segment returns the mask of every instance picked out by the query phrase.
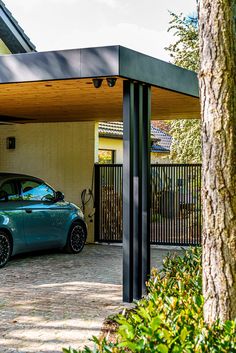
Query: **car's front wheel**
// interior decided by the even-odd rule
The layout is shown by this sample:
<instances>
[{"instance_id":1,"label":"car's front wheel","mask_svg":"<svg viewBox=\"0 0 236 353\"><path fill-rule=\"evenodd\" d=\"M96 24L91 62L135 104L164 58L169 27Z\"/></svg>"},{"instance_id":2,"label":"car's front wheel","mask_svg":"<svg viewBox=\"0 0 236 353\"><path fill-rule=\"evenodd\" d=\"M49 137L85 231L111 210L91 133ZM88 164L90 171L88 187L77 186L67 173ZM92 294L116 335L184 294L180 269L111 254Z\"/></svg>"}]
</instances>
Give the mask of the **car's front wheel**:
<instances>
[{"instance_id":1,"label":"car's front wheel","mask_svg":"<svg viewBox=\"0 0 236 353\"><path fill-rule=\"evenodd\" d=\"M1 231L0 232L0 268L4 267L8 261L11 255L11 251L12 247L11 243L10 238L5 232Z\"/></svg>"},{"instance_id":2,"label":"car's front wheel","mask_svg":"<svg viewBox=\"0 0 236 353\"><path fill-rule=\"evenodd\" d=\"M66 252L75 254L81 252L85 244L86 240L86 236L87 236L86 232L86 228L83 224L78 222L79 223L74 223L71 227L68 235L66 247L65 248Z\"/></svg>"}]
</instances>

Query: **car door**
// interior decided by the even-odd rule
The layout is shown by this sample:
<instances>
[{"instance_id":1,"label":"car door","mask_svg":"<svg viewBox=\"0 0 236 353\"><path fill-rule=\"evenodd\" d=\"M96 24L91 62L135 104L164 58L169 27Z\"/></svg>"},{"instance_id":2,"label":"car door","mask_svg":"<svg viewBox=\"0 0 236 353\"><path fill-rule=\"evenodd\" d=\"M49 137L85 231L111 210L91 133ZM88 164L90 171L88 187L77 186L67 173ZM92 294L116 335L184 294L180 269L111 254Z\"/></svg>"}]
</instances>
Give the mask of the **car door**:
<instances>
[{"instance_id":1,"label":"car door","mask_svg":"<svg viewBox=\"0 0 236 353\"><path fill-rule=\"evenodd\" d=\"M66 229L66 225L69 213L69 204L62 202L61 203L55 202L55 191L45 183L42 181L34 179L25 179L20 181L21 192L24 205L25 216L24 217L24 225L26 241L30 250L47 249L64 245L62 239L65 238Z\"/></svg>"},{"instance_id":2,"label":"car door","mask_svg":"<svg viewBox=\"0 0 236 353\"><path fill-rule=\"evenodd\" d=\"M22 200L20 195L20 191L18 185L16 181L12 179L13 180L8 180L2 183L0 187L0 227L8 229L12 235L13 239L13 254L16 253L21 252L26 250L26 241L24 231L24 212L22 208Z\"/></svg>"}]
</instances>

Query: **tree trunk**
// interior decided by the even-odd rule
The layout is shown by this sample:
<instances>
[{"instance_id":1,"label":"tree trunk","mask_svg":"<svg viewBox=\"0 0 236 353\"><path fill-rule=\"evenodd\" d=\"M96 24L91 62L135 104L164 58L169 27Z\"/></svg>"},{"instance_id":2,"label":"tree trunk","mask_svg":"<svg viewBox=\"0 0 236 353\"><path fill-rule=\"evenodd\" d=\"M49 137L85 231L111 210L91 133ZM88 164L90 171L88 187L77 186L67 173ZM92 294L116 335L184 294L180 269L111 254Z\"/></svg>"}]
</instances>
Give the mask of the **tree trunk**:
<instances>
[{"instance_id":1,"label":"tree trunk","mask_svg":"<svg viewBox=\"0 0 236 353\"><path fill-rule=\"evenodd\" d=\"M235 0L201 0L199 8L200 52L200 71L199 76L203 126L203 189L202 193L203 203L203 292L205 300L204 311L204 318L207 323L211 323L218 319L222 321L236 318L236 98L235 94L236 80L236 59Z\"/></svg>"},{"instance_id":2,"label":"tree trunk","mask_svg":"<svg viewBox=\"0 0 236 353\"><path fill-rule=\"evenodd\" d=\"M217 319L223 321L236 318L236 87L236 59L235 0L200 0L199 11L200 51L200 71L199 75L201 103L203 126L203 189L202 193L203 205L203 292L205 301L204 308L204 317L206 322L210 324Z\"/></svg>"}]
</instances>

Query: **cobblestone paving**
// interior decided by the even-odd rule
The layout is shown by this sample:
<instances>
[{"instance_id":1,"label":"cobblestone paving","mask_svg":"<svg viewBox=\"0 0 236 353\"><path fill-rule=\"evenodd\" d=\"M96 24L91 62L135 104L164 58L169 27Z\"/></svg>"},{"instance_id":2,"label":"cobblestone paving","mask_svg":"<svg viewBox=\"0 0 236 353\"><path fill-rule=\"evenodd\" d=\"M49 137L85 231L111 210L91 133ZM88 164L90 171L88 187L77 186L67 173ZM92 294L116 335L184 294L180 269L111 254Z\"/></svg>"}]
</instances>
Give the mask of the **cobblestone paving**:
<instances>
[{"instance_id":1,"label":"cobblestone paving","mask_svg":"<svg viewBox=\"0 0 236 353\"><path fill-rule=\"evenodd\" d=\"M121 279L122 269L122 248L117 246L87 245L80 255L70 255L59 253L52 253L20 256L12 259L6 267L0 270L0 353L57 353L62 352L62 347L80 348L89 343L89 337L99 334L103 320L108 316L123 309ZM152 265L160 266L163 258L168 251L154 249L152 253Z\"/></svg>"}]
</instances>

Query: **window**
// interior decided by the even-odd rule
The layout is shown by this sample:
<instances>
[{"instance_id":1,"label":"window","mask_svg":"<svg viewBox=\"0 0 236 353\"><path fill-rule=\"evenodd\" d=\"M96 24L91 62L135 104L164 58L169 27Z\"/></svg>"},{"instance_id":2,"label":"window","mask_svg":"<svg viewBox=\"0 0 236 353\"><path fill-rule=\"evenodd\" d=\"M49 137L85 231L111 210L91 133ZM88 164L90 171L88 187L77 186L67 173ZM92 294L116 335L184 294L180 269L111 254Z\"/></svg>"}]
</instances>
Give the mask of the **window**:
<instances>
[{"instance_id":1,"label":"window","mask_svg":"<svg viewBox=\"0 0 236 353\"><path fill-rule=\"evenodd\" d=\"M35 201L48 200L53 199L54 197L54 191L47 185L46 184L31 180L26 180L22 182L21 181L21 185L23 200Z\"/></svg>"},{"instance_id":2,"label":"window","mask_svg":"<svg viewBox=\"0 0 236 353\"><path fill-rule=\"evenodd\" d=\"M0 201L16 201L20 199L20 196L18 192L16 183L12 181L11 181L3 184L0 188Z\"/></svg>"},{"instance_id":3,"label":"window","mask_svg":"<svg viewBox=\"0 0 236 353\"><path fill-rule=\"evenodd\" d=\"M115 151L113 150L99 149L98 156L98 160L100 164L114 164L115 156Z\"/></svg>"}]
</instances>

